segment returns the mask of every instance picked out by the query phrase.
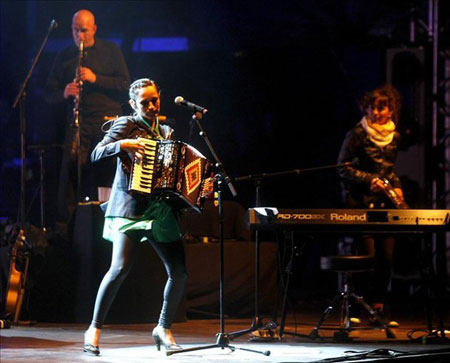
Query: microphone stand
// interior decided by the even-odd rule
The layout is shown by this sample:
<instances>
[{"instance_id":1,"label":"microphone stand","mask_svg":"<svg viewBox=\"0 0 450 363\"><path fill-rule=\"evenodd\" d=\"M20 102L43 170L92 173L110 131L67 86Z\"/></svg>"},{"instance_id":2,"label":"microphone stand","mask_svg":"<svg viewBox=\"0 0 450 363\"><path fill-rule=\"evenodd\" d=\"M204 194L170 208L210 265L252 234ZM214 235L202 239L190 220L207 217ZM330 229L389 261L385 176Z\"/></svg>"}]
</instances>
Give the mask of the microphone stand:
<instances>
[{"instance_id":1,"label":"microphone stand","mask_svg":"<svg viewBox=\"0 0 450 363\"><path fill-rule=\"evenodd\" d=\"M277 326L276 317L264 326L259 311L259 301L260 259L260 247L259 232L257 229L255 232L255 294L254 299L255 303L254 310L254 318L250 327L247 329L229 333L230 338L238 337L242 335L263 329L269 330L269 331ZM234 178L235 182L246 181L253 181L255 188L255 207L260 207L260 190L262 182L266 178L290 175L299 175L307 172L318 171L328 169L332 169L351 165L351 162L346 162L344 163L324 166L301 169L296 169L285 171L270 173L263 173L238 177ZM288 279L286 284L282 307L282 319L279 337L281 338L284 332L284 327L285 309L287 292L292 259L291 260L288 265L289 267L287 271L288 275ZM270 334L272 340L275 334Z\"/></svg>"},{"instance_id":2,"label":"microphone stand","mask_svg":"<svg viewBox=\"0 0 450 363\"><path fill-rule=\"evenodd\" d=\"M237 348L234 346L229 345L229 335L225 331L224 306L224 224L223 211L222 192L223 184L226 183L234 198L237 196L236 190L232 184L207 135L200 122L203 113L195 112L192 117L200 130L200 136L202 136L215 160L215 167L217 171L215 176L217 188L219 221L219 233L220 259L219 263L220 267L219 295L220 317L220 332L216 334L217 339L215 344L208 345L177 350L166 351L167 356L180 353L215 348L227 348L234 352L237 349L250 352L263 354L267 356L270 356L270 351L260 351L243 348Z\"/></svg>"},{"instance_id":3,"label":"microphone stand","mask_svg":"<svg viewBox=\"0 0 450 363\"><path fill-rule=\"evenodd\" d=\"M24 243L27 248L26 254L31 249L29 244L27 243L24 230L25 228L25 201L26 197L25 194L26 156L26 111L25 107L26 93L26 88L37 63L46 44L50 34L57 26L56 20L52 20L47 33L37 53L32 62L30 69L23 82L18 93L15 98L12 108L16 108L19 107L20 133L21 163L20 195L19 202L19 232L16 244L20 242ZM15 317L14 322L17 322L21 311L22 299L19 299L15 307ZM25 273L21 282L21 283L25 289L27 274ZM29 257L26 258L28 262Z\"/></svg>"},{"instance_id":4,"label":"microphone stand","mask_svg":"<svg viewBox=\"0 0 450 363\"><path fill-rule=\"evenodd\" d=\"M47 33L33 61L30 69L16 97L12 107L16 109L19 104L20 123L21 157L21 179L20 202L20 216L19 221L21 228L23 228L25 221L25 181L26 167L25 163L26 157L26 121L25 110L26 88L36 65L46 44L50 34L57 26L56 20L52 20Z\"/></svg>"}]
</instances>

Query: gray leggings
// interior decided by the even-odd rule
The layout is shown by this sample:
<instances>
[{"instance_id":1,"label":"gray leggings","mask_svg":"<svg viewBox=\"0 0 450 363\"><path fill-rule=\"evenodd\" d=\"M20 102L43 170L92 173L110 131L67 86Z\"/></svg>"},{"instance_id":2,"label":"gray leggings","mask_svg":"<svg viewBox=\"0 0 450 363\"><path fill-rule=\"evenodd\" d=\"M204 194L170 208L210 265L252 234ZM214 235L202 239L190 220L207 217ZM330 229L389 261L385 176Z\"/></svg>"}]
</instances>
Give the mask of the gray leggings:
<instances>
[{"instance_id":1,"label":"gray leggings","mask_svg":"<svg viewBox=\"0 0 450 363\"><path fill-rule=\"evenodd\" d=\"M111 265L108 271L105 275L101 283L97 294L91 326L101 329L107 314L114 299L121 285L130 271L135 258L136 249L139 243L138 241L145 235L145 231L131 231L126 234L122 233L118 233L113 242L113 247ZM163 303L158 324L165 328L170 329L172 323L178 306L183 294L187 276L185 262L185 251L181 240L173 242L154 242L147 230L147 235L151 244L161 259L165 267L168 277L165 287L163 297Z\"/></svg>"}]
</instances>

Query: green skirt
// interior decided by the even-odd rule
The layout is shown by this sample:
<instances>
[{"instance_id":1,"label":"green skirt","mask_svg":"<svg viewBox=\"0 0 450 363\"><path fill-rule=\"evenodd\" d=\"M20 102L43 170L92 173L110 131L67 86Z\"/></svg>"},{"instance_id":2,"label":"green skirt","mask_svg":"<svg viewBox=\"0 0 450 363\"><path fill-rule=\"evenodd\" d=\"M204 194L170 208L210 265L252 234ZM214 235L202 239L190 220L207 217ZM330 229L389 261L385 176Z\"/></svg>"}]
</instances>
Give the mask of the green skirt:
<instances>
[{"instance_id":1,"label":"green skirt","mask_svg":"<svg viewBox=\"0 0 450 363\"><path fill-rule=\"evenodd\" d=\"M171 242L181 239L181 233L177 219L171 207L165 201L151 201L148 207L142 216L136 219L132 219L121 217L106 217L105 220L103 232L103 238L111 242L113 242L114 235L119 232L124 233L131 230L151 230L155 241L160 242ZM142 237L141 242L146 241L148 237Z\"/></svg>"}]
</instances>

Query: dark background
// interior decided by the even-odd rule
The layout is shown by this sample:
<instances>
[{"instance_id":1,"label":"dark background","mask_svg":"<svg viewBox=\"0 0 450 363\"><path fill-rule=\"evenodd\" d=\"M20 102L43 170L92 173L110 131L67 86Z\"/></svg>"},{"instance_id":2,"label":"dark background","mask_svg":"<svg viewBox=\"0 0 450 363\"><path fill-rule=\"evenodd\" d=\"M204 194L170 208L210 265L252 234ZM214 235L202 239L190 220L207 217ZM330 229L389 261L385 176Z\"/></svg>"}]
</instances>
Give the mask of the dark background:
<instances>
[{"instance_id":1,"label":"dark background","mask_svg":"<svg viewBox=\"0 0 450 363\"><path fill-rule=\"evenodd\" d=\"M359 121L358 99L366 92L386 82L388 73L402 92L405 103L399 127L409 135L400 167L409 203L416 208L431 208L425 162L430 159L426 153L430 142L431 63L430 42L425 31L417 26L416 41L410 42L411 9L417 9L413 16L427 21L427 1L385 0L211 1L4 1L0 3L1 90L0 135L1 141L0 164L0 217L17 219L20 195L20 144L19 111L11 107L53 18L59 25L52 33L29 81L24 105L26 112L26 145L60 145L63 141L64 117L60 109L47 105L43 99L43 89L57 50L71 42L71 20L73 13L85 7L96 15L97 37L119 40L133 80L146 77L156 80L162 90L162 113L174 120L178 137L194 146L210 157L206 146L194 125L194 136L190 135L190 113L172 102L179 95L210 110L202 122L230 178L254 174L335 165L344 134ZM280 207L309 208L337 208L342 207L338 176L334 169L263 180L260 204ZM61 149L56 146L46 149L43 159L45 178L45 214L47 227L53 226ZM39 159L35 150L27 150L26 220L39 226ZM188 39L188 49L180 52L134 52L132 43L139 37L183 37ZM249 182L236 182L237 201L247 208L255 205L255 186ZM440 1L441 46L448 46L449 2ZM391 49L413 49L394 61L388 54ZM408 156L411 149L420 153L419 158ZM232 199L227 190L224 198Z\"/></svg>"},{"instance_id":2,"label":"dark background","mask_svg":"<svg viewBox=\"0 0 450 363\"><path fill-rule=\"evenodd\" d=\"M194 125L194 138L189 136L190 114L173 104L173 99L179 95L211 110L202 122L228 173L232 177L258 173L307 168L335 164L343 136L361 117L356 103L363 93L385 82L387 69L387 49L403 47L429 47L426 34L418 27L416 44L409 43L409 25L411 4L416 4L418 16L426 20L427 1L302 1L233 1L221 2L199 1L77 1L6 1L1 3L1 148L2 192L0 196L1 216L15 216L18 208L20 172L20 146L19 111L11 106L53 19L60 25L53 31L29 82L25 101L27 128L26 145L61 144L64 119L60 110L48 106L43 100L43 88L57 50L71 42L71 16L82 7L94 12L98 26L97 36L120 41L132 78L150 77L158 82L162 89L162 113L175 120L178 137L189 142L209 156L206 146ZM334 169L268 180L263 183L262 194L263 203L277 206L333 208L340 205L339 181ZM184 37L188 39L188 50L179 52L133 52L133 41L140 37ZM46 199L46 215L49 225L53 220L53 204L60 150L49 148L44 156ZM39 177L38 159L36 151L28 151L27 198L28 218L38 224L39 200L32 200ZM431 70L424 62L418 62L417 69L409 58L400 68L412 79L419 77L426 79ZM250 182L236 183L238 199L245 207L254 205L254 188ZM420 121L413 110L402 119L401 127ZM421 141L426 143L426 126L422 125ZM447 14L446 2L442 2L440 13ZM441 15L441 24L445 25L448 19ZM425 207L429 201L425 200L420 207ZM426 104L427 98L417 101Z\"/></svg>"}]
</instances>

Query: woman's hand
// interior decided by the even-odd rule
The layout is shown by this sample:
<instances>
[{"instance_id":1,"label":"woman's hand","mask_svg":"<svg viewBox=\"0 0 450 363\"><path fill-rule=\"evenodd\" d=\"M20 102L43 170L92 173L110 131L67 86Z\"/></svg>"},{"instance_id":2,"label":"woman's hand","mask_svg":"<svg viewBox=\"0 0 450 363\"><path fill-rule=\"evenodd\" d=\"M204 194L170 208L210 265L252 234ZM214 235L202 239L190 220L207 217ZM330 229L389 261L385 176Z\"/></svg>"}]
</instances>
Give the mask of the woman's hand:
<instances>
[{"instance_id":1,"label":"woman's hand","mask_svg":"<svg viewBox=\"0 0 450 363\"><path fill-rule=\"evenodd\" d=\"M205 179L201 196L202 197L206 199L210 200L214 199L214 185L216 180L214 177L210 177Z\"/></svg>"},{"instance_id":2,"label":"woman's hand","mask_svg":"<svg viewBox=\"0 0 450 363\"><path fill-rule=\"evenodd\" d=\"M376 192L384 190L388 190L389 183L387 186L386 183L384 181L379 178L373 178L371 181L370 190ZM399 198L403 199L403 190L400 188L393 188L394 192L396 193Z\"/></svg>"},{"instance_id":3,"label":"woman's hand","mask_svg":"<svg viewBox=\"0 0 450 363\"><path fill-rule=\"evenodd\" d=\"M142 160L143 156L145 153L145 144L136 139L125 139L120 141L120 149L123 151L134 154L134 155L139 161Z\"/></svg>"},{"instance_id":4,"label":"woman's hand","mask_svg":"<svg viewBox=\"0 0 450 363\"><path fill-rule=\"evenodd\" d=\"M372 179L370 185L370 190L374 192L377 192L382 190L385 189L385 183L381 179L377 177Z\"/></svg>"},{"instance_id":5,"label":"woman's hand","mask_svg":"<svg viewBox=\"0 0 450 363\"><path fill-rule=\"evenodd\" d=\"M394 188L394 190L398 196L402 199L404 199L403 190L400 188Z\"/></svg>"}]
</instances>

